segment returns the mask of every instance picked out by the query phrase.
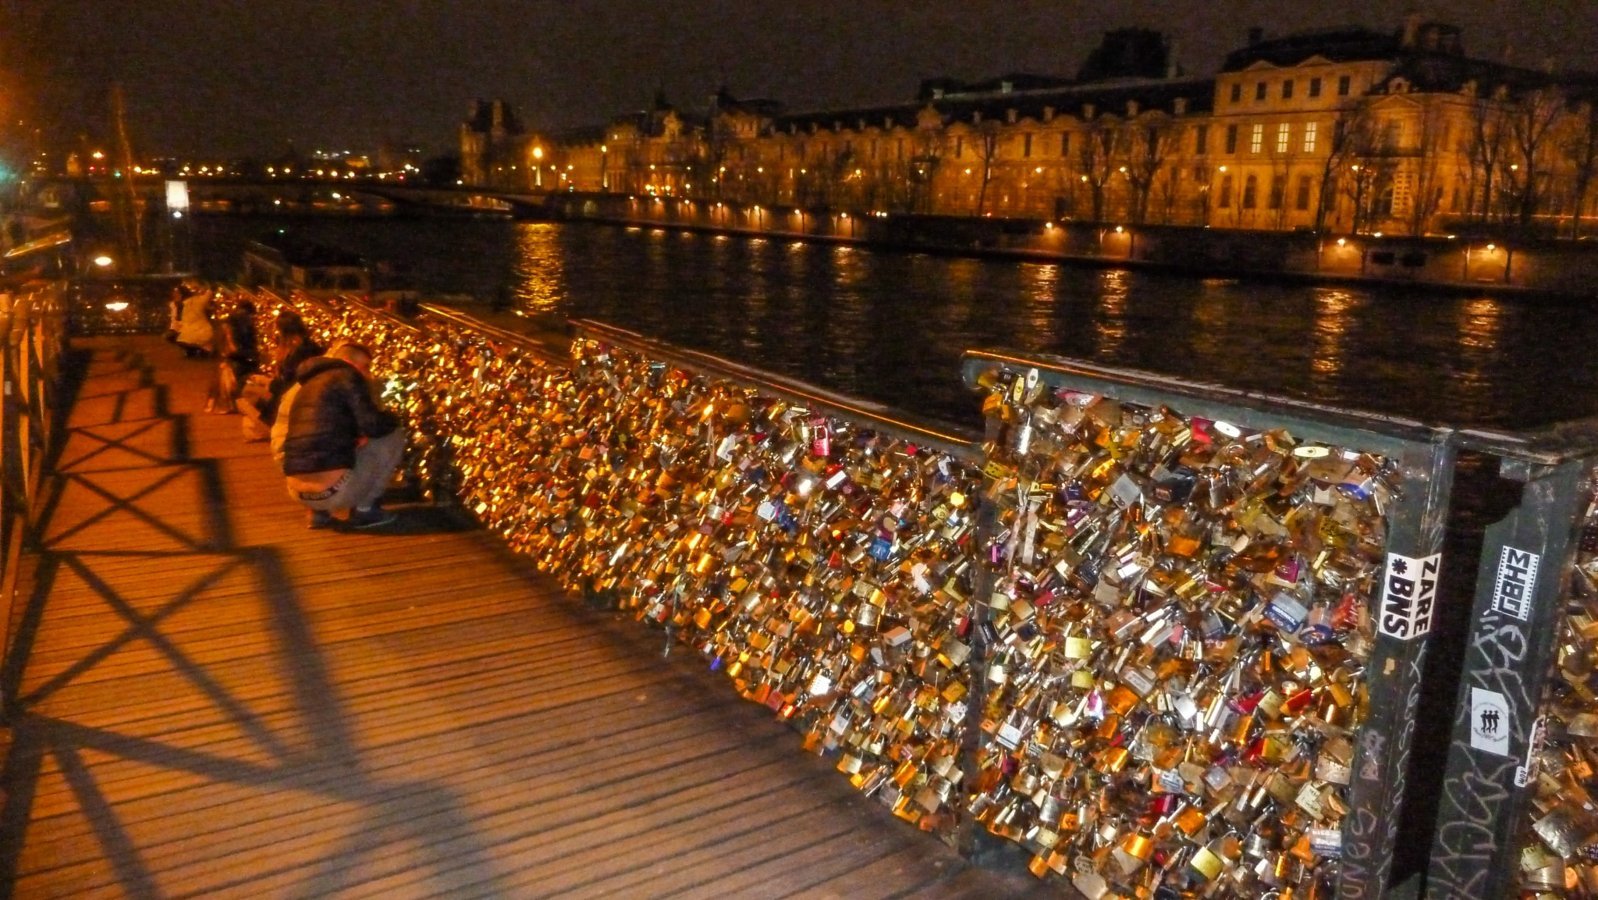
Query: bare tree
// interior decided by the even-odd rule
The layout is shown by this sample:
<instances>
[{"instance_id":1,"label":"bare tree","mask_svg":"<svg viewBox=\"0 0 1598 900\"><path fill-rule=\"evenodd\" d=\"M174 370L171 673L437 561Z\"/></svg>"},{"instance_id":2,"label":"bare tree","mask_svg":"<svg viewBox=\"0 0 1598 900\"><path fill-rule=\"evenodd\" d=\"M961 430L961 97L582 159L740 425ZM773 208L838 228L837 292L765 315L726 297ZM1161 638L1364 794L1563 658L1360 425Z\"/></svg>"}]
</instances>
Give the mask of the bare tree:
<instances>
[{"instance_id":1,"label":"bare tree","mask_svg":"<svg viewBox=\"0 0 1598 900\"><path fill-rule=\"evenodd\" d=\"M1418 143L1420 154L1412 158L1410 173L1413 187L1407 219L1407 232L1412 235L1423 235L1440 205L1443 191L1440 180L1438 163L1447 148L1441 146L1443 136L1442 115L1440 108L1435 103L1427 103L1423 108L1419 124Z\"/></svg>"},{"instance_id":2,"label":"bare tree","mask_svg":"<svg viewBox=\"0 0 1598 900\"><path fill-rule=\"evenodd\" d=\"M924 129L919 129L914 139L913 152L906 166L908 202L911 211L930 212L933 204L933 190L947 150L946 136L942 129Z\"/></svg>"},{"instance_id":3,"label":"bare tree","mask_svg":"<svg viewBox=\"0 0 1598 900\"><path fill-rule=\"evenodd\" d=\"M1571 238L1581 238L1583 224L1582 215L1593 180L1598 173L1598 111L1591 102L1582 104L1577 118L1561 143L1560 148L1573 170L1572 195L1573 206Z\"/></svg>"},{"instance_id":4,"label":"bare tree","mask_svg":"<svg viewBox=\"0 0 1598 900\"><path fill-rule=\"evenodd\" d=\"M981 180L974 213L978 218L984 215L989 185L993 178L995 163L998 156L999 138L1001 122L990 119L977 123L973 133L973 142L981 169Z\"/></svg>"},{"instance_id":5,"label":"bare tree","mask_svg":"<svg viewBox=\"0 0 1598 900\"><path fill-rule=\"evenodd\" d=\"M1519 169L1513 177L1516 213L1520 226L1526 227L1530 225L1542 202L1547 186L1546 171L1547 143L1556 123L1564 113L1566 104L1562 94L1553 88L1542 88L1528 93L1509 109L1509 129L1513 159L1512 170Z\"/></svg>"},{"instance_id":6,"label":"bare tree","mask_svg":"<svg viewBox=\"0 0 1598 900\"><path fill-rule=\"evenodd\" d=\"M1315 229L1318 233L1326 228L1327 220L1337 211L1339 194L1350 185L1359 171L1359 161L1374 143L1372 115L1364 103L1342 109L1333 121L1327 155L1324 160L1316 201ZM1357 202L1363 199L1363 190L1357 190L1352 193Z\"/></svg>"},{"instance_id":7,"label":"bare tree","mask_svg":"<svg viewBox=\"0 0 1598 900\"><path fill-rule=\"evenodd\" d=\"M1163 114L1153 113L1144 122L1129 122L1121 142L1126 151L1125 172L1131 192L1130 219L1136 225L1147 221L1149 199L1156 181L1164 170L1167 159L1173 150L1177 135L1173 122Z\"/></svg>"},{"instance_id":8,"label":"bare tree","mask_svg":"<svg viewBox=\"0 0 1598 900\"><path fill-rule=\"evenodd\" d=\"M1508 169L1505 159L1509 154L1509 130L1502 98L1505 92L1499 91L1496 96L1478 93L1471 106L1470 125L1471 129L1469 158L1470 166L1469 189L1471 217L1477 221L1490 221L1498 211L1495 195L1496 179Z\"/></svg>"},{"instance_id":9,"label":"bare tree","mask_svg":"<svg viewBox=\"0 0 1598 900\"><path fill-rule=\"evenodd\" d=\"M1084 121L1084 127L1079 136L1077 161L1081 179L1086 184L1089 194L1092 221L1104 221L1108 186L1111 178L1116 172L1116 156L1119 149L1121 130L1102 117Z\"/></svg>"}]
</instances>

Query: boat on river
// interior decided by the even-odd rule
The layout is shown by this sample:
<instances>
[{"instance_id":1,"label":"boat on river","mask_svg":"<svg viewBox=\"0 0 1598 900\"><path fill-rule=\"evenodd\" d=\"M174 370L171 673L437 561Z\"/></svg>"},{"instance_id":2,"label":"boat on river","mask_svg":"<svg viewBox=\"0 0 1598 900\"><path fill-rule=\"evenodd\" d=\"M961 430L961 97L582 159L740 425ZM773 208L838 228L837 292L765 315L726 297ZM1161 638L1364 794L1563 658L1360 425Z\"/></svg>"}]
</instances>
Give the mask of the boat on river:
<instances>
[{"instance_id":1,"label":"boat on river","mask_svg":"<svg viewBox=\"0 0 1598 900\"><path fill-rule=\"evenodd\" d=\"M244 250L240 280L245 286L269 288L281 292L299 291L315 296L330 296L342 294L371 295L373 288L373 270L360 255L279 233L252 240Z\"/></svg>"}]
</instances>

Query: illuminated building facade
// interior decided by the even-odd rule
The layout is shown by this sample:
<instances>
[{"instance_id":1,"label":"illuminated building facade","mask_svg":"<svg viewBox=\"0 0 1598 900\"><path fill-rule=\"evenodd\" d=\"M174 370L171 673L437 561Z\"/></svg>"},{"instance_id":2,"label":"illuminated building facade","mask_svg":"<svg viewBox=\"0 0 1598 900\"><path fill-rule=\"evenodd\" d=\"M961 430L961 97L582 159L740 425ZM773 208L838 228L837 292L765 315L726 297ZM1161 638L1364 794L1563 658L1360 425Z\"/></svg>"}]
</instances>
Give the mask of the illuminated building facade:
<instances>
[{"instance_id":1,"label":"illuminated building facade","mask_svg":"<svg viewBox=\"0 0 1598 900\"><path fill-rule=\"evenodd\" d=\"M1468 57L1458 28L1412 16L1394 33L1348 28L1267 38L1256 28L1211 76L1184 76L1162 34L1138 28L1110 32L1072 79L1018 73L975 84L942 79L925 82L914 102L859 109L790 113L773 101L740 101L721 90L701 116L687 115L658 98L651 110L584 132L543 141L513 184L534 189L624 192L810 208L1287 230L1324 230L1410 234L1443 233L1477 224L1512 225L1569 236L1591 229L1598 205L1592 183L1598 171L1598 79ZM463 128L463 166L468 183L506 185L503 159L489 160L481 129Z\"/></svg>"}]
</instances>

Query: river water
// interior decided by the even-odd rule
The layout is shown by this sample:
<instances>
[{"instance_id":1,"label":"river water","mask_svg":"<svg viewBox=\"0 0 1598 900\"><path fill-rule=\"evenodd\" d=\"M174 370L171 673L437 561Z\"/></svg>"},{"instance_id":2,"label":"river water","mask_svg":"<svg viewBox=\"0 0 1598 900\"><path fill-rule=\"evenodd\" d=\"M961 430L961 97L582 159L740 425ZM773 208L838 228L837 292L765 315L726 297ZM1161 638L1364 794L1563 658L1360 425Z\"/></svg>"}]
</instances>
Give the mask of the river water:
<instances>
[{"instance_id":1,"label":"river water","mask_svg":"<svg viewBox=\"0 0 1598 900\"><path fill-rule=\"evenodd\" d=\"M959 358L966 347L1005 348L1062 355L1443 424L1524 427L1598 413L1598 369L1589 363L1598 341L1598 303L1471 297L1408 289L1293 285L866 250L818 243L669 232L658 229L464 219L283 219L215 217L196 220L196 244L202 270L213 278L234 278L245 241L279 228L395 266L427 293L475 296L455 301L470 311L501 298L525 313L596 318L683 345L938 418L975 424L978 402L959 382Z\"/></svg>"}]
</instances>

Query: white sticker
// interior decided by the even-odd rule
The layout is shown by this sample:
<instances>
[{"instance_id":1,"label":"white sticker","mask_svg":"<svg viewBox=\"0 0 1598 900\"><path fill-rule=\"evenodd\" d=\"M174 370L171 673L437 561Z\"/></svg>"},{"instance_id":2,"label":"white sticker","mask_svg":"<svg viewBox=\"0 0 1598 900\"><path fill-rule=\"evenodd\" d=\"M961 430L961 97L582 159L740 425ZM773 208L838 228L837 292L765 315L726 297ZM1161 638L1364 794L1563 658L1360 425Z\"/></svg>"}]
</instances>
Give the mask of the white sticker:
<instances>
[{"instance_id":1,"label":"white sticker","mask_svg":"<svg viewBox=\"0 0 1598 900\"><path fill-rule=\"evenodd\" d=\"M1517 549L1506 545L1502 549L1495 581L1492 601L1494 610L1523 621L1528 619L1540 563L1540 555Z\"/></svg>"},{"instance_id":2,"label":"white sticker","mask_svg":"<svg viewBox=\"0 0 1598 900\"><path fill-rule=\"evenodd\" d=\"M1516 787L1526 787L1537 776L1538 768L1538 754L1546 737L1546 716L1539 716L1533 723L1528 742L1527 753L1522 765L1516 767L1514 782Z\"/></svg>"},{"instance_id":3,"label":"white sticker","mask_svg":"<svg viewBox=\"0 0 1598 900\"><path fill-rule=\"evenodd\" d=\"M1303 445L1294 449L1293 454L1299 458L1312 459L1317 459L1324 458L1330 455L1330 448L1320 445Z\"/></svg>"},{"instance_id":4,"label":"white sticker","mask_svg":"<svg viewBox=\"0 0 1598 900\"><path fill-rule=\"evenodd\" d=\"M1422 558L1415 558L1388 553L1378 630L1381 634L1401 640L1408 640L1426 635L1431 631L1440 569L1440 553Z\"/></svg>"},{"instance_id":5,"label":"white sticker","mask_svg":"<svg viewBox=\"0 0 1598 900\"><path fill-rule=\"evenodd\" d=\"M1470 742L1473 748L1507 757L1511 755L1509 747L1509 736L1511 728L1509 706L1503 694L1479 688L1471 687Z\"/></svg>"},{"instance_id":6,"label":"white sticker","mask_svg":"<svg viewBox=\"0 0 1598 900\"><path fill-rule=\"evenodd\" d=\"M1212 423L1214 430L1223 435L1230 438L1236 438L1240 437L1242 433L1239 427L1231 423L1218 420Z\"/></svg>"}]
</instances>

